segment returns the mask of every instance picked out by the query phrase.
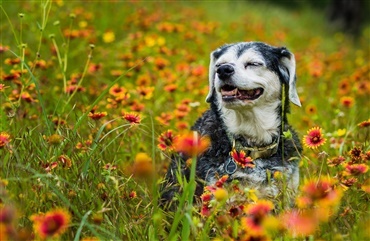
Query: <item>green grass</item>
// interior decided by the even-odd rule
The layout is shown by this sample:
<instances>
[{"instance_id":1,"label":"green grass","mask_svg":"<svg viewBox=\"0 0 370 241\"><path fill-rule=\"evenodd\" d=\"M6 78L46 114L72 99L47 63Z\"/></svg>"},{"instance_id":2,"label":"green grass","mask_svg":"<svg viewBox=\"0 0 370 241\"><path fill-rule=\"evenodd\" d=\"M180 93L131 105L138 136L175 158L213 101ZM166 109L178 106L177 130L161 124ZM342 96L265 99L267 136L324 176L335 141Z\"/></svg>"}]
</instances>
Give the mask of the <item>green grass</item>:
<instances>
[{"instance_id":1,"label":"green grass","mask_svg":"<svg viewBox=\"0 0 370 241\"><path fill-rule=\"evenodd\" d=\"M370 29L368 25L357 39L346 35L328 25L322 12L308 8L289 10L275 6L250 2L185 2L181 3L159 2L52 2L46 1L12 2L2 0L0 12L1 113L0 130L2 137L11 140L0 147L1 162L0 179L0 217L13 207L16 211L9 222L0 218L0 235L11 240L16 235L36 239L31 216L62 207L70 213L71 221L59 240L79 240L93 236L103 240L202 240L241 238L245 231L245 216L231 217L228 213L231 203L212 201L214 213L206 218L199 214L199 207L191 204L194 182L183 180L183 194L178 197L181 204L177 212L163 212L158 205L159 187L170 160L170 153L157 148L158 138L165 130L173 130L176 135L188 128L208 107L204 100L207 92L209 53L221 44L241 41L262 41L279 46L287 46L295 55L297 63L298 89L303 108L292 107L289 119L302 138L311 127L320 126L324 132L327 142L317 149L305 148L301 163L301 188L305 187L306 179L318 182L327 176L333 183L333 190L343 194L339 202L327 207L332 213L318 223L316 229L306 236L311 240L366 240L370 235L366 228L369 223L369 174L349 174L345 172L347 164L369 165L369 127L362 127L357 124L369 120L369 37ZM264 227L263 234L274 240L304 240L273 224L271 229ZM122 116L131 112L140 114L140 123L132 124ZM260 203L253 197L253 190L244 190L243 194L251 205ZM342 155L346 160L334 167L327 161ZM321 206L300 208L300 212L315 213ZM105 117L95 120L88 115L107 112ZM363 154L358 160L350 153L356 148ZM119 95L111 90L122 86L126 95ZM282 221L281 214L267 216ZM147 154L141 164L138 156L143 153ZM345 97L352 104L345 106ZM171 118L164 122L164 114ZM10 226L16 234L8 232ZM303 190L298 197L306 195ZM168 90L172 85L174 92Z\"/></svg>"}]
</instances>

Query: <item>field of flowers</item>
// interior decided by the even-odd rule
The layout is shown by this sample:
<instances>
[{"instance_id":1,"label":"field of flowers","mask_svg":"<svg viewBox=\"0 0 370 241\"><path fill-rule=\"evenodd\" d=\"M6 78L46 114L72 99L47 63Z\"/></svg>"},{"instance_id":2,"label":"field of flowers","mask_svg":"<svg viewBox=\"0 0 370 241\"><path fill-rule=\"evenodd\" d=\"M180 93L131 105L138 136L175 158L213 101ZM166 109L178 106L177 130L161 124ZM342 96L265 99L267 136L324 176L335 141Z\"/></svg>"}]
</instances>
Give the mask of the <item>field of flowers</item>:
<instances>
[{"instance_id":1,"label":"field of flowers","mask_svg":"<svg viewBox=\"0 0 370 241\"><path fill-rule=\"evenodd\" d=\"M4 1L0 4L0 75L1 112L0 118L0 240L250 240L370 240L370 179L368 174L370 155L370 119L369 110L370 78L370 26L366 27L356 39L330 27L322 13L309 9L292 10L251 2L187 2L96 1L90 2L41 0L12 2ZM295 54L297 65L297 82L302 108L292 107L289 120L299 134L305 148L300 162L301 172L300 192L294 208L277 207L269 200L258 200L254 190L223 186L227 177L222 177L215 187L209 187L202 197L203 205L191 205L191 191L178 197L183 202L175 212L162 211L159 205L159 188L177 143L185 143L188 134L182 135L208 107L205 98L207 92L209 53L220 45L241 41L261 41L278 46L286 46ZM246 202L236 206L227 201L232 193L244 196ZM198 146L190 141L186 147L192 150ZM184 189L191 184L184 182Z\"/></svg>"}]
</instances>

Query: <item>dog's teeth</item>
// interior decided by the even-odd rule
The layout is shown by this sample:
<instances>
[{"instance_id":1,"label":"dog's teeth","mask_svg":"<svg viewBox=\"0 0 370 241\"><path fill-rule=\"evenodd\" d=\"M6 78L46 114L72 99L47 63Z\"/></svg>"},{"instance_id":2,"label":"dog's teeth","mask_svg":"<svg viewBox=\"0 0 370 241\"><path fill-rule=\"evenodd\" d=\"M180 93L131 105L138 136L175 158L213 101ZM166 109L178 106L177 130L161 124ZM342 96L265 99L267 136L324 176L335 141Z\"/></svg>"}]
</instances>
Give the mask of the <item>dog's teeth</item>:
<instances>
[{"instance_id":1,"label":"dog's teeth","mask_svg":"<svg viewBox=\"0 0 370 241\"><path fill-rule=\"evenodd\" d=\"M221 89L221 92L222 96L236 96L238 93L238 89L235 89L230 91Z\"/></svg>"}]
</instances>

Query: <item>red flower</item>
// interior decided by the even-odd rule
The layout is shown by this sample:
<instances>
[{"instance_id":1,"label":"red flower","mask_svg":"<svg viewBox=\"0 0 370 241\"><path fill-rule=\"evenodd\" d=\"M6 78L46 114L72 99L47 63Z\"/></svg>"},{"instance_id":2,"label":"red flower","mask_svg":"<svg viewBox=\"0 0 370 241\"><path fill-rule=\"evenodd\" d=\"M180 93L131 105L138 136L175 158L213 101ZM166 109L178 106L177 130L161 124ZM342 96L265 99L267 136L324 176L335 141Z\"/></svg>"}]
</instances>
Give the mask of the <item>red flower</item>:
<instances>
[{"instance_id":1,"label":"red flower","mask_svg":"<svg viewBox=\"0 0 370 241\"><path fill-rule=\"evenodd\" d=\"M311 180L304 184L301 189L303 194L297 200L297 205L302 208L313 206L317 205L322 207L335 206L340 200L341 196L341 192L334 188L334 183L331 179L324 178L320 180Z\"/></svg>"},{"instance_id":2,"label":"red flower","mask_svg":"<svg viewBox=\"0 0 370 241\"><path fill-rule=\"evenodd\" d=\"M158 143L158 148L162 150L163 151L169 151L173 150L173 144L175 140L177 137L173 134L172 130L168 130L164 132L158 137L159 145Z\"/></svg>"},{"instance_id":3,"label":"red flower","mask_svg":"<svg viewBox=\"0 0 370 241\"><path fill-rule=\"evenodd\" d=\"M362 122L357 125L362 128L369 127L370 127L370 119L369 119L365 121L362 121Z\"/></svg>"},{"instance_id":4,"label":"red flower","mask_svg":"<svg viewBox=\"0 0 370 241\"><path fill-rule=\"evenodd\" d=\"M245 155L247 154L242 150L239 152L237 152L234 148L230 153L235 162L243 168L247 167L252 168L256 165L253 164L253 159L250 157Z\"/></svg>"},{"instance_id":5,"label":"red flower","mask_svg":"<svg viewBox=\"0 0 370 241\"><path fill-rule=\"evenodd\" d=\"M287 212L280 217L281 222L292 237L301 236L307 236L314 233L319 223L317 219L313 214L313 212L307 212L301 213L295 210Z\"/></svg>"},{"instance_id":6,"label":"red flower","mask_svg":"<svg viewBox=\"0 0 370 241\"><path fill-rule=\"evenodd\" d=\"M139 124L141 122L141 118L139 114L135 113L124 113L123 118L132 124Z\"/></svg>"},{"instance_id":7,"label":"red flower","mask_svg":"<svg viewBox=\"0 0 370 241\"><path fill-rule=\"evenodd\" d=\"M177 152L181 152L189 156L196 156L202 153L207 150L210 144L210 141L208 137L202 137L196 132L189 132L177 138L174 142L174 148Z\"/></svg>"},{"instance_id":8,"label":"red flower","mask_svg":"<svg viewBox=\"0 0 370 241\"><path fill-rule=\"evenodd\" d=\"M322 129L318 127L314 127L307 131L307 136L306 134L303 138L303 144L307 147L312 149L316 149L318 147L322 145L326 142L326 138L324 138L322 131Z\"/></svg>"},{"instance_id":9,"label":"red flower","mask_svg":"<svg viewBox=\"0 0 370 241\"><path fill-rule=\"evenodd\" d=\"M7 145L10 141L10 136L9 134L5 132L1 132L0 135L0 148L2 148Z\"/></svg>"},{"instance_id":10,"label":"red flower","mask_svg":"<svg viewBox=\"0 0 370 241\"><path fill-rule=\"evenodd\" d=\"M93 112L95 113L90 112L88 115L88 117L89 117L94 120L98 120L106 116L107 116L107 112Z\"/></svg>"},{"instance_id":11,"label":"red flower","mask_svg":"<svg viewBox=\"0 0 370 241\"><path fill-rule=\"evenodd\" d=\"M345 166L345 171L344 171L346 175L352 175L354 176L366 173L368 171L369 167L365 164L354 164L350 165L350 164Z\"/></svg>"},{"instance_id":12,"label":"red flower","mask_svg":"<svg viewBox=\"0 0 370 241\"><path fill-rule=\"evenodd\" d=\"M220 189L227 180L229 176L227 175L222 176L215 184L217 188L218 186Z\"/></svg>"},{"instance_id":13,"label":"red flower","mask_svg":"<svg viewBox=\"0 0 370 241\"><path fill-rule=\"evenodd\" d=\"M45 213L47 214L32 215L30 219L32 220L34 224L34 228L35 232L39 237L43 239L48 238L54 238L59 236L64 233L66 229L69 224L71 219L70 214L66 211L62 209L56 209Z\"/></svg>"}]
</instances>

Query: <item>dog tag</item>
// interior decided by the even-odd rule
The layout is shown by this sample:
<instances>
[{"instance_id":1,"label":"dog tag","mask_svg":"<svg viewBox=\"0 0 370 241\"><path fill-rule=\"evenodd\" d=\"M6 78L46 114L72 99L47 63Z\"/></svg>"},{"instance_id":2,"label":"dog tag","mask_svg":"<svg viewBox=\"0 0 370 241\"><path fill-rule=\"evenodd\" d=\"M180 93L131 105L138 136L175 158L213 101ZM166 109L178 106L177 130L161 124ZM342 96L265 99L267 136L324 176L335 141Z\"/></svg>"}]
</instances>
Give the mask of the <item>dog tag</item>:
<instances>
[{"instance_id":1,"label":"dog tag","mask_svg":"<svg viewBox=\"0 0 370 241\"><path fill-rule=\"evenodd\" d=\"M236 172L237 169L237 165L232 157L229 157L226 162L224 168L226 173L230 175Z\"/></svg>"}]
</instances>

